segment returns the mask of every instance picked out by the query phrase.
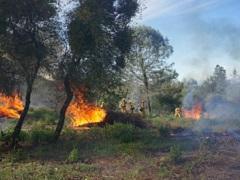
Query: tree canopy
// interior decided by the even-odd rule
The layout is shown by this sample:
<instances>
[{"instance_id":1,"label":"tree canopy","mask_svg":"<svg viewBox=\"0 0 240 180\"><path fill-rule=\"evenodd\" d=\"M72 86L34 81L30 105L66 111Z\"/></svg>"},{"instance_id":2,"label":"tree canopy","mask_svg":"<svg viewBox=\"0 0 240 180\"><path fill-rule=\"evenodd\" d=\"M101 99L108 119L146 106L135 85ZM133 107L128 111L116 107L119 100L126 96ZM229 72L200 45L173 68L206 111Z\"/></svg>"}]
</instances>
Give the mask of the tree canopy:
<instances>
[{"instance_id":1,"label":"tree canopy","mask_svg":"<svg viewBox=\"0 0 240 180\"><path fill-rule=\"evenodd\" d=\"M147 100L149 112L151 112L150 91L151 85L155 82L153 81L163 82L170 78L177 76L175 72L172 68L172 64L167 64L166 60L173 52L173 47L169 43L168 39L163 37L160 32L150 27L142 26L132 28L134 32L133 37L133 43L131 47L131 51L127 57L127 67L125 71L127 77L131 77L133 79L129 81L133 81L139 85L143 85Z\"/></svg>"}]
</instances>

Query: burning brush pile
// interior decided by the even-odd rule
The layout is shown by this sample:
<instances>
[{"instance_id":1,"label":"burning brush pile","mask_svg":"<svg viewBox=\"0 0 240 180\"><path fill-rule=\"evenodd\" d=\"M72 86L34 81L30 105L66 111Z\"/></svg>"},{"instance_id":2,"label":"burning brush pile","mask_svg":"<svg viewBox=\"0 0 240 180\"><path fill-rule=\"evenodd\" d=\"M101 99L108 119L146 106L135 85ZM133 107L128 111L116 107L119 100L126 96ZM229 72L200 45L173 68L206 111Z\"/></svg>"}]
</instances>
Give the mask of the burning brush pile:
<instances>
[{"instance_id":1,"label":"burning brush pile","mask_svg":"<svg viewBox=\"0 0 240 180\"><path fill-rule=\"evenodd\" d=\"M104 108L88 102L85 97L83 89L74 89L74 99L71 103L67 110L66 115L69 121L69 125L73 128L85 127L98 126L102 126L106 124L112 124L115 122L129 123L141 128L146 126L144 122L140 116L136 115L132 115L115 112L105 110ZM21 97L18 93L13 93L10 95L5 95L4 93L0 93L0 118L11 119L19 119L24 107Z\"/></svg>"},{"instance_id":2,"label":"burning brush pile","mask_svg":"<svg viewBox=\"0 0 240 180\"><path fill-rule=\"evenodd\" d=\"M74 128L83 127L89 127L97 125L99 126L103 126L106 124L112 124L116 122L121 123L132 124L137 127L143 128L147 126L145 123L139 115L133 115L116 112L106 110L102 107L89 103L86 99L84 95L84 91L80 89L75 89L74 92L74 99L70 105L67 111L67 117L69 118L70 122L70 126Z\"/></svg>"},{"instance_id":3,"label":"burning brush pile","mask_svg":"<svg viewBox=\"0 0 240 180\"><path fill-rule=\"evenodd\" d=\"M9 96L4 94L5 93L0 93L0 118L5 117L3 118L12 119L16 119L20 118L20 115L24 107L23 102L21 99L20 95L17 93L13 93L13 94Z\"/></svg>"},{"instance_id":4,"label":"burning brush pile","mask_svg":"<svg viewBox=\"0 0 240 180\"><path fill-rule=\"evenodd\" d=\"M88 103L85 98L82 90L75 90L74 92L74 96L75 98L68 108L67 115L69 117L71 126L74 127L78 127L87 125L91 124L95 124L102 123L104 120L107 114L107 113L104 109L93 104Z\"/></svg>"}]
</instances>

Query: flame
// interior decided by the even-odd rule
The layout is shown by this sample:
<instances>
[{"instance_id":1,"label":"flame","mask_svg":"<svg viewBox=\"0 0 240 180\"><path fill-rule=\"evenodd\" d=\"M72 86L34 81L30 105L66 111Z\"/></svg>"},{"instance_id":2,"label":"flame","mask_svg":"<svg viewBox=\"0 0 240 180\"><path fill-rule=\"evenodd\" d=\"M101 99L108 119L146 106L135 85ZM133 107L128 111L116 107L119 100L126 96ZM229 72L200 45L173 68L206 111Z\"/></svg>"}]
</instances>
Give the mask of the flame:
<instances>
[{"instance_id":1,"label":"flame","mask_svg":"<svg viewBox=\"0 0 240 180\"><path fill-rule=\"evenodd\" d=\"M74 127L77 127L85 125L94 123L98 123L103 122L107 114L105 110L101 108L96 106L97 105L90 104L85 100L83 91L81 90L74 90L74 94L75 98L74 100L70 105L67 111L67 115L71 121L71 125Z\"/></svg>"},{"instance_id":2,"label":"flame","mask_svg":"<svg viewBox=\"0 0 240 180\"><path fill-rule=\"evenodd\" d=\"M20 118L20 115L23 110L24 106L22 101L20 97L17 93L14 93L10 96L8 96L2 93L0 93L0 117L5 117L7 118L16 119Z\"/></svg>"},{"instance_id":3,"label":"flame","mask_svg":"<svg viewBox=\"0 0 240 180\"><path fill-rule=\"evenodd\" d=\"M188 110L184 109L183 112L184 117L189 119L200 120L202 116L202 110L203 112L202 104L200 103L198 103L191 108L193 109Z\"/></svg>"}]
</instances>

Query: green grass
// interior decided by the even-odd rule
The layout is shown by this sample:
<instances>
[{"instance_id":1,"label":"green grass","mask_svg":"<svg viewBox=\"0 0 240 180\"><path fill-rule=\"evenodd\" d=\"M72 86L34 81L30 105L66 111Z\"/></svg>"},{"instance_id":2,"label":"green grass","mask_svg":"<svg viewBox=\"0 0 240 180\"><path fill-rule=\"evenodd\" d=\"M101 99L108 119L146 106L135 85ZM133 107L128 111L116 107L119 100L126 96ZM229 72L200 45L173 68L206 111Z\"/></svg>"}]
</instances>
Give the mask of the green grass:
<instances>
[{"instance_id":1,"label":"green grass","mask_svg":"<svg viewBox=\"0 0 240 180\"><path fill-rule=\"evenodd\" d=\"M41 116L45 113L45 110L34 110L30 115L27 123L24 127L22 138L20 143L23 147L17 150L10 152L2 152L0 155L0 179L53 179L140 179L144 177L148 178L150 175L147 173L152 173L155 179L171 177L172 173L171 167L167 163L158 165L162 157L168 157L173 153L177 158L181 157L177 151L172 152L171 147L178 145L182 151L189 151L189 147L194 146L196 142L188 140L177 141L169 136L173 123L175 128L178 124L179 127L185 126L183 120L175 119L173 117L159 118L155 118L151 120L154 127L143 129L137 128L129 124L120 124L108 125L103 128L99 127L95 127L88 130L76 130L65 127L60 140L56 143L51 143L55 125L53 123L55 117L50 111L48 115ZM12 129L4 131L9 136ZM5 138L0 136L0 141ZM159 153L163 154L158 158Z\"/></svg>"},{"instance_id":2,"label":"green grass","mask_svg":"<svg viewBox=\"0 0 240 180\"><path fill-rule=\"evenodd\" d=\"M181 118L177 118L173 115L163 115L165 116L154 117L156 118L151 118L150 121L154 126L159 127L164 126L168 126L172 128L189 128L193 126L195 122L193 121L188 120Z\"/></svg>"},{"instance_id":3,"label":"green grass","mask_svg":"<svg viewBox=\"0 0 240 180\"><path fill-rule=\"evenodd\" d=\"M26 123L29 124L36 123L36 121L38 121L42 123L43 124L51 125L55 125L58 119L58 115L57 112L53 111L49 109L44 108L41 108L37 109L31 109L29 110Z\"/></svg>"}]
</instances>

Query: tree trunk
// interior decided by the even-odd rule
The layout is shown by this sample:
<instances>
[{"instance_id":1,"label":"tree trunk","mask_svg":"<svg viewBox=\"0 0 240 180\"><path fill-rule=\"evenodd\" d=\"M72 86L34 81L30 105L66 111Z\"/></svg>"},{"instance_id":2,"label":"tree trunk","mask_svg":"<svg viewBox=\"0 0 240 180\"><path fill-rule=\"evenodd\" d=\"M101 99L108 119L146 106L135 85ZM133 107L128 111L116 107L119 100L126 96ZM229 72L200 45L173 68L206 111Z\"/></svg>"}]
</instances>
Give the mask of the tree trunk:
<instances>
[{"instance_id":1,"label":"tree trunk","mask_svg":"<svg viewBox=\"0 0 240 180\"><path fill-rule=\"evenodd\" d=\"M27 90L25 98L25 103L24 108L22 112L15 128L12 136L11 148L15 148L16 144L20 134L24 121L29 109L31 101L31 97L33 82L29 83L28 82L27 89Z\"/></svg>"},{"instance_id":2,"label":"tree trunk","mask_svg":"<svg viewBox=\"0 0 240 180\"><path fill-rule=\"evenodd\" d=\"M151 115L152 110L150 97L149 93L149 89L148 88L146 92L147 94L147 101L148 107L149 115Z\"/></svg>"},{"instance_id":3,"label":"tree trunk","mask_svg":"<svg viewBox=\"0 0 240 180\"><path fill-rule=\"evenodd\" d=\"M152 111L151 104L151 102L149 92L149 84L147 75L144 71L143 75L144 83L146 91L147 99L147 103L149 114L150 115Z\"/></svg>"},{"instance_id":4,"label":"tree trunk","mask_svg":"<svg viewBox=\"0 0 240 180\"><path fill-rule=\"evenodd\" d=\"M54 137L54 141L57 141L59 138L64 125L65 117L66 112L73 98L73 93L71 88L70 81L68 76L66 76L64 80L64 84L65 90L67 96L65 101L60 111L59 121L58 122L55 132Z\"/></svg>"}]
</instances>

